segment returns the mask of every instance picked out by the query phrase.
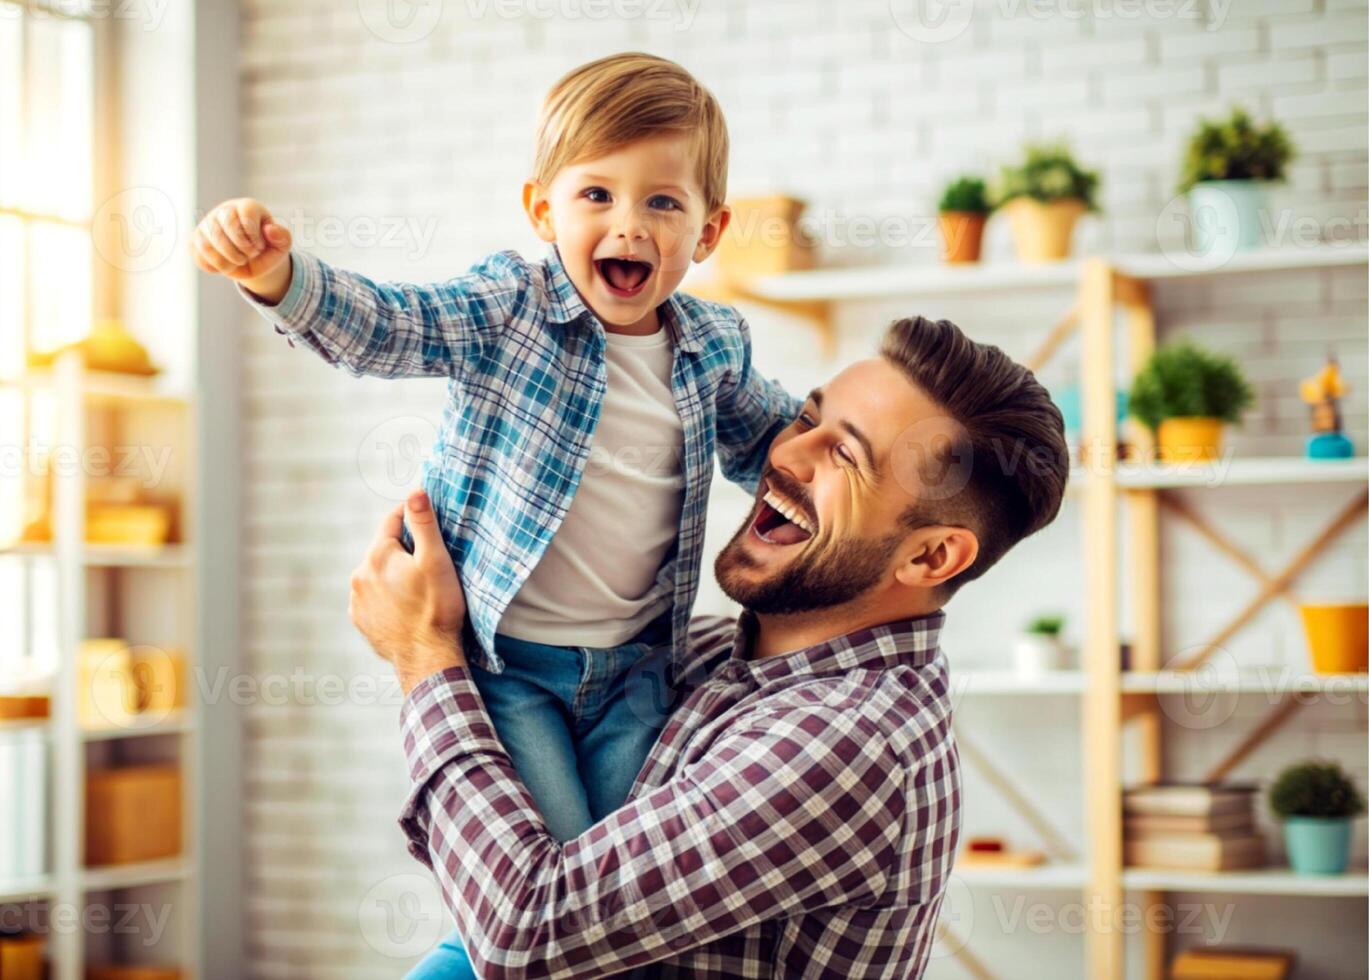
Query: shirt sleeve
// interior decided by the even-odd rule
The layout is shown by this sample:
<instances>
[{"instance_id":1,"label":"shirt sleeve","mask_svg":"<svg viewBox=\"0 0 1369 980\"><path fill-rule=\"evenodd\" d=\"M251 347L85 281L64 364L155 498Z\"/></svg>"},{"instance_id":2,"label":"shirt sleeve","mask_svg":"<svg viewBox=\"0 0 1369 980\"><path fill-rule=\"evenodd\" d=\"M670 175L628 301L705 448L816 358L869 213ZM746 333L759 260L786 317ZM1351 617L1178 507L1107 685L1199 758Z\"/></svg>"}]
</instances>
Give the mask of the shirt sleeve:
<instances>
[{"instance_id":1,"label":"shirt sleeve","mask_svg":"<svg viewBox=\"0 0 1369 980\"><path fill-rule=\"evenodd\" d=\"M716 401L718 454L723 476L750 492L755 492L773 438L797 417L803 406L802 400L794 398L778 383L767 378L753 367L749 324L738 315L737 324L741 342L740 366L720 386Z\"/></svg>"},{"instance_id":2,"label":"shirt sleeve","mask_svg":"<svg viewBox=\"0 0 1369 980\"><path fill-rule=\"evenodd\" d=\"M330 363L354 374L386 377L453 376L480 356L483 346L494 341L510 320L529 284L526 261L515 252L494 253L467 273L437 284L378 283L360 274L338 269L305 252L293 251L291 281L280 302L272 306L239 284L239 294L292 343L302 343Z\"/></svg>"},{"instance_id":3,"label":"shirt sleeve","mask_svg":"<svg viewBox=\"0 0 1369 980\"><path fill-rule=\"evenodd\" d=\"M553 839L497 738L467 669L452 668L420 682L402 707L405 747L414 786L400 819L413 854L434 870L477 974L486 978L599 976L667 959L753 924L832 906L871 902L884 894L903 834L905 773L885 739L850 713L793 710L735 729L712 744L704 758L563 845Z\"/></svg>"}]
</instances>

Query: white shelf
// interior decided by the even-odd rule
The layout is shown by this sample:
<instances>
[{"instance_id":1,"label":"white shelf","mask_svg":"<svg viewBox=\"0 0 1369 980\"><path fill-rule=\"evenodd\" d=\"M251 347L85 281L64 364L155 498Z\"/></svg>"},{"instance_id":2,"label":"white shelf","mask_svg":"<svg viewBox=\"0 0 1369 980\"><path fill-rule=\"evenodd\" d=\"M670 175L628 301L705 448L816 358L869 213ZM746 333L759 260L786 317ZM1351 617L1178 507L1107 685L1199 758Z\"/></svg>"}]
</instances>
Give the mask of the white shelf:
<instances>
[{"instance_id":1,"label":"white shelf","mask_svg":"<svg viewBox=\"0 0 1369 980\"><path fill-rule=\"evenodd\" d=\"M1182 694L1187 693L1291 693L1295 692L1344 694L1369 692L1369 673L1298 674L1281 667L1270 667L1264 670L1257 669L1241 671L1235 676L1219 676L1202 671L1125 671L1121 673L1120 687L1123 692L1132 693Z\"/></svg>"},{"instance_id":2,"label":"white shelf","mask_svg":"<svg viewBox=\"0 0 1369 980\"><path fill-rule=\"evenodd\" d=\"M1176 891L1205 891L1209 892L1324 897L1369 897L1369 869L1359 866L1339 875L1304 875L1295 873L1288 867L1279 867L1240 871L1212 872L1175 870L1155 868L1125 868L1122 876L1124 888Z\"/></svg>"},{"instance_id":3,"label":"white shelf","mask_svg":"<svg viewBox=\"0 0 1369 980\"><path fill-rule=\"evenodd\" d=\"M87 892L126 888L179 881L189 878L193 873L193 865L179 857L162 860L83 869L80 876L82 889Z\"/></svg>"},{"instance_id":4,"label":"white shelf","mask_svg":"<svg viewBox=\"0 0 1369 980\"><path fill-rule=\"evenodd\" d=\"M826 269L791 273L760 278L746 287L763 299L793 301L858 300L973 292L978 293L1026 289L1074 289L1080 280L1081 260L1031 265L1009 262L958 265L886 266ZM1344 245L1319 245L1306 248L1277 248L1241 252L1224 261L1204 264L1184 260L1182 264L1159 252L1104 257L1120 272L1137 279L1159 279L1369 265L1369 246L1357 243Z\"/></svg>"},{"instance_id":5,"label":"white shelf","mask_svg":"<svg viewBox=\"0 0 1369 980\"><path fill-rule=\"evenodd\" d=\"M1022 675L1010 670L968 670L957 672L953 670L950 676L952 691L958 695L1057 695L1082 693L1086 685L1086 676L1082 671L1068 670L1051 671L1035 676Z\"/></svg>"},{"instance_id":6,"label":"white shelf","mask_svg":"<svg viewBox=\"0 0 1369 980\"><path fill-rule=\"evenodd\" d=\"M1120 462L1115 470L1115 481L1121 487L1135 489L1152 489L1251 485L1330 483L1369 484L1369 457L1332 460L1319 460L1302 457L1251 457L1190 464ZM1083 479L1086 473L1081 469L1072 474L1072 479Z\"/></svg>"},{"instance_id":7,"label":"white shelf","mask_svg":"<svg viewBox=\"0 0 1369 980\"><path fill-rule=\"evenodd\" d=\"M51 875L42 875L37 877L18 879L0 879L0 904L18 903L50 897L54 889Z\"/></svg>"},{"instance_id":8,"label":"white shelf","mask_svg":"<svg viewBox=\"0 0 1369 980\"><path fill-rule=\"evenodd\" d=\"M1360 266L1369 264L1369 243L1344 243L1340 244L1319 244L1302 248L1277 247L1238 252L1233 256L1203 263L1190 254L1181 256L1181 263L1162 253L1140 253L1121 256L1113 261L1118 271L1132 278L1150 280L1232 274L1241 274Z\"/></svg>"},{"instance_id":9,"label":"white shelf","mask_svg":"<svg viewBox=\"0 0 1369 980\"><path fill-rule=\"evenodd\" d=\"M966 866L958 862L952 873L967 885L1028 890L1071 890L1083 888L1087 882L1086 868L1081 864L1065 862L1056 862L1025 868Z\"/></svg>"},{"instance_id":10,"label":"white shelf","mask_svg":"<svg viewBox=\"0 0 1369 980\"><path fill-rule=\"evenodd\" d=\"M181 406L189 404L190 396L185 392L172 386L162 377L145 377L112 372L91 371L80 373L80 388L84 396L94 402L104 404L155 404ZM56 386L56 376L51 369L28 369L22 377L0 379L0 387L31 391L49 390Z\"/></svg>"},{"instance_id":11,"label":"white shelf","mask_svg":"<svg viewBox=\"0 0 1369 980\"><path fill-rule=\"evenodd\" d=\"M81 563L88 567L129 568L187 568L193 565L194 558L193 549L187 545L116 545L88 544L81 552ZM23 542L0 547L0 557L7 556L56 559L51 544Z\"/></svg>"},{"instance_id":12,"label":"white shelf","mask_svg":"<svg viewBox=\"0 0 1369 980\"><path fill-rule=\"evenodd\" d=\"M127 738L186 733L193 730L193 721L189 713L183 710L177 710L164 715L154 715L148 719L136 714L128 724L114 727L94 729L82 729L81 734L82 739L87 742L104 741Z\"/></svg>"}]
</instances>

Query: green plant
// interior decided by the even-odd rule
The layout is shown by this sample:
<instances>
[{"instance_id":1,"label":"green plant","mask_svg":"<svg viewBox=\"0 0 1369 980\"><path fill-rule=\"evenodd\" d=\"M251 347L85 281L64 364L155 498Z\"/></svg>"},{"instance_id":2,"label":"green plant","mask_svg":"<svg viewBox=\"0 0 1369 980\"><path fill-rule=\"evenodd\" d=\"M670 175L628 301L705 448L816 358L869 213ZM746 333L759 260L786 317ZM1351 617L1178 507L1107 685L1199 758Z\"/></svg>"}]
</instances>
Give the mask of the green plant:
<instances>
[{"instance_id":1,"label":"green plant","mask_svg":"<svg viewBox=\"0 0 1369 980\"><path fill-rule=\"evenodd\" d=\"M1060 635L1063 629L1065 619L1063 615L1053 614L1055 615L1041 615L1034 618L1029 622L1026 628L1027 633L1056 637Z\"/></svg>"},{"instance_id":2,"label":"green plant","mask_svg":"<svg viewBox=\"0 0 1369 980\"><path fill-rule=\"evenodd\" d=\"M1015 198L1027 197L1043 202L1071 199L1082 200L1089 210L1098 210L1095 196L1099 180L1097 172L1084 170L1077 163L1067 145L1061 144L1027 144L1024 149L1024 159L1019 165L1003 167L993 195L994 206L1000 206Z\"/></svg>"},{"instance_id":3,"label":"green plant","mask_svg":"<svg viewBox=\"0 0 1369 980\"><path fill-rule=\"evenodd\" d=\"M993 210L989 202L985 181L975 176L967 175L958 178L947 185L940 199L939 212L961 212L986 214Z\"/></svg>"},{"instance_id":4,"label":"green plant","mask_svg":"<svg viewBox=\"0 0 1369 980\"><path fill-rule=\"evenodd\" d=\"M1240 413L1254 401L1253 391L1234 360L1184 340L1159 347L1137 375L1129 392L1128 405L1130 414L1153 431L1168 417L1210 417L1233 423L1240 422Z\"/></svg>"},{"instance_id":5,"label":"green plant","mask_svg":"<svg viewBox=\"0 0 1369 980\"><path fill-rule=\"evenodd\" d=\"M1235 109L1227 120L1215 122L1200 118L1198 129L1190 139L1183 162L1179 191L1186 192L1199 182L1221 180L1284 180L1286 166L1297 152L1281 125L1272 122L1263 127L1256 125L1243 109Z\"/></svg>"},{"instance_id":6,"label":"green plant","mask_svg":"<svg viewBox=\"0 0 1369 980\"><path fill-rule=\"evenodd\" d=\"M1284 768L1270 787L1268 799L1272 813L1281 818L1304 817L1353 818L1366 811L1366 802L1353 783L1335 762L1304 761Z\"/></svg>"}]
</instances>

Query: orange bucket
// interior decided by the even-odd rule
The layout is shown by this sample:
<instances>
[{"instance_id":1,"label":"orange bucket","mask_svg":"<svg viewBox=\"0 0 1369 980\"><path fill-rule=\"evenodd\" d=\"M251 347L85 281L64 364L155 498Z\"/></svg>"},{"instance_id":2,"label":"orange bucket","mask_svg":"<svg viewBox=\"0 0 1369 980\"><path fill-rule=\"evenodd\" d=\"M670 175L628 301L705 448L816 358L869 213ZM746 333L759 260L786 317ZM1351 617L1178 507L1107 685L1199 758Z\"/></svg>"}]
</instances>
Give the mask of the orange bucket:
<instances>
[{"instance_id":1,"label":"orange bucket","mask_svg":"<svg viewBox=\"0 0 1369 980\"><path fill-rule=\"evenodd\" d=\"M1299 605L1314 670L1319 673L1366 672L1369 668L1369 602L1314 604Z\"/></svg>"}]
</instances>

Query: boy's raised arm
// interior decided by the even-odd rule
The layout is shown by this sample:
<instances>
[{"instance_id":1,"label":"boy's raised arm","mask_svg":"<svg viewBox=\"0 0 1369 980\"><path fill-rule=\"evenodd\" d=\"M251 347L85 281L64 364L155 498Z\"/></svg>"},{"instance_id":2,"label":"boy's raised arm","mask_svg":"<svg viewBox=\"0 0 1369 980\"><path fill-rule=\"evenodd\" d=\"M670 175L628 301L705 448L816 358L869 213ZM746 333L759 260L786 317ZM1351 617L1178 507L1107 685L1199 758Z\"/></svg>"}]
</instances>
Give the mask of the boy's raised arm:
<instances>
[{"instance_id":1,"label":"boy's raised arm","mask_svg":"<svg viewBox=\"0 0 1369 980\"><path fill-rule=\"evenodd\" d=\"M767 457L770 444L777 434L795 419L803 408L803 401L792 396L783 386L759 373L753 366L750 330L744 318L737 316L741 344L738 366L720 388L717 397L717 448L722 475L750 492L755 491Z\"/></svg>"},{"instance_id":2,"label":"boy's raised arm","mask_svg":"<svg viewBox=\"0 0 1369 980\"><path fill-rule=\"evenodd\" d=\"M527 264L514 253L497 253L464 275L436 284L381 283L331 266L306 252L292 251L290 234L259 201L240 197L217 206L199 223L190 245L197 264L203 271L220 274L238 283L240 292L278 331L312 349L327 362L355 374L385 377L452 376L479 356L483 345L493 340L508 321L527 284Z\"/></svg>"}]
</instances>

